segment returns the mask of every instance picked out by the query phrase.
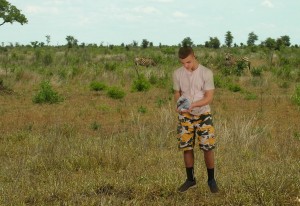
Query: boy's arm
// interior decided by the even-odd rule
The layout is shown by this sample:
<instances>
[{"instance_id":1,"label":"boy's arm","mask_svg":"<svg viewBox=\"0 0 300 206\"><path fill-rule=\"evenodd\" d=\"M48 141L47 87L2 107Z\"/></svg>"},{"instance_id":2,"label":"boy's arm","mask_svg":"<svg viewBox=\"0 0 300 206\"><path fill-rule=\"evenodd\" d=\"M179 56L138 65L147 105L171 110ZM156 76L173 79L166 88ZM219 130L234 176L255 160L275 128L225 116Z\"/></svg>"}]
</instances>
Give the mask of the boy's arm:
<instances>
[{"instance_id":1,"label":"boy's arm","mask_svg":"<svg viewBox=\"0 0 300 206\"><path fill-rule=\"evenodd\" d=\"M189 109L189 111L196 107L200 107L210 104L212 102L214 93L214 90L207 90L204 95L204 98L198 101L192 103Z\"/></svg>"}]
</instances>

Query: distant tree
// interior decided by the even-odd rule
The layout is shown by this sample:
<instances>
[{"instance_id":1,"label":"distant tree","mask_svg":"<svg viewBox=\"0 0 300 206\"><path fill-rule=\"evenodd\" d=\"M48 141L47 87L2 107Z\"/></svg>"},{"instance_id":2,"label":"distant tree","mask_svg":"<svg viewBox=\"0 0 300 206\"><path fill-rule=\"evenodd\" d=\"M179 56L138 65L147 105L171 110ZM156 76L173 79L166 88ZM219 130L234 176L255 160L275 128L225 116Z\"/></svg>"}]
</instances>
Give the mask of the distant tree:
<instances>
[{"instance_id":1,"label":"distant tree","mask_svg":"<svg viewBox=\"0 0 300 206\"><path fill-rule=\"evenodd\" d=\"M76 39L72 36L68 36L66 37L67 43L68 48L71 48L78 45L78 40Z\"/></svg>"},{"instance_id":2,"label":"distant tree","mask_svg":"<svg viewBox=\"0 0 300 206\"><path fill-rule=\"evenodd\" d=\"M0 0L0 19L4 20L3 21L0 25L1 26L6 23L11 23L18 22L22 25L28 23L28 21L25 15L21 14L21 11L15 7L16 6L10 4L10 3L5 0Z\"/></svg>"},{"instance_id":3,"label":"distant tree","mask_svg":"<svg viewBox=\"0 0 300 206\"><path fill-rule=\"evenodd\" d=\"M39 43L38 41L33 41L35 42L31 42L32 47L34 48L38 47Z\"/></svg>"},{"instance_id":4,"label":"distant tree","mask_svg":"<svg viewBox=\"0 0 300 206\"><path fill-rule=\"evenodd\" d=\"M231 47L231 46L233 42L233 37L230 31L226 31L228 32L225 34L225 44L227 47Z\"/></svg>"},{"instance_id":5,"label":"distant tree","mask_svg":"<svg viewBox=\"0 0 300 206\"><path fill-rule=\"evenodd\" d=\"M181 43L181 46L185 47L186 46L193 46L193 42L190 37L187 37L183 39Z\"/></svg>"},{"instance_id":6,"label":"distant tree","mask_svg":"<svg viewBox=\"0 0 300 206\"><path fill-rule=\"evenodd\" d=\"M218 38L216 37L212 38L214 37L210 37L210 40L205 42L205 45L203 46L210 48L216 48L214 49L220 48L220 42Z\"/></svg>"},{"instance_id":7,"label":"distant tree","mask_svg":"<svg viewBox=\"0 0 300 206\"><path fill-rule=\"evenodd\" d=\"M138 46L138 42L134 40L132 44L133 47L137 47Z\"/></svg>"},{"instance_id":8,"label":"distant tree","mask_svg":"<svg viewBox=\"0 0 300 206\"><path fill-rule=\"evenodd\" d=\"M86 46L86 45L83 41L80 45L81 48L85 48ZM91 46L92 46L92 45L91 44Z\"/></svg>"},{"instance_id":9,"label":"distant tree","mask_svg":"<svg viewBox=\"0 0 300 206\"><path fill-rule=\"evenodd\" d=\"M45 38L46 36L46 40L48 47L50 43L50 37L51 39L50 35L46 35Z\"/></svg>"},{"instance_id":10,"label":"distant tree","mask_svg":"<svg viewBox=\"0 0 300 206\"><path fill-rule=\"evenodd\" d=\"M151 47L153 47L153 42L150 42L149 45Z\"/></svg>"},{"instance_id":11,"label":"distant tree","mask_svg":"<svg viewBox=\"0 0 300 206\"><path fill-rule=\"evenodd\" d=\"M248 34L248 38L247 43L248 46L254 46L255 45L255 41L259 40L258 39L258 36L253 32L252 32Z\"/></svg>"},{"instance_id":12,"label":"distant tree","mask_svg":"<svg viewBox=\"0 0 300 206\"><path fill-rule=\"evenodd\" d=\"M271 50L276 48L276 40L272 38L268 37L270 38L267 38L263 43L262 41L262 45L266 47Z\"/></svg>"},{"instance_id":13,"label":"distant tree","mask_svg":"<svg viewBox=\"0 0 300 206\"><path fill-rule=\"evenodd\" d=\"M149 41L145 39L143 39L141 45L141 47L145 49L146 48L149 46Z\"/></svg>"},{"instance_id":14,"label":"distant tree","mask_svg":"<svg viewBox=\"0 0 300 206\"><path fill-rule=\"evenodd\" d=\"M282 36L279 38L282 42L283 45L289 47L291 45L290 41L290 37L286 35Z\"/></svg>"},{"instance_id":15,"label":"distant tree","mask_svg":"<svg viewBox=\"0 0 300 206\"><path fill-rule=\"evenodd\" d=\"M262 46L264 46L268 48L269 49L270 57L270 67L272 66L273 60L273 56L274 50L275 50L277 45L276 44L276 40L272 38L268 37L270 38L267 38L263 43L262 41Z\"/></svg>"}]
</instances>

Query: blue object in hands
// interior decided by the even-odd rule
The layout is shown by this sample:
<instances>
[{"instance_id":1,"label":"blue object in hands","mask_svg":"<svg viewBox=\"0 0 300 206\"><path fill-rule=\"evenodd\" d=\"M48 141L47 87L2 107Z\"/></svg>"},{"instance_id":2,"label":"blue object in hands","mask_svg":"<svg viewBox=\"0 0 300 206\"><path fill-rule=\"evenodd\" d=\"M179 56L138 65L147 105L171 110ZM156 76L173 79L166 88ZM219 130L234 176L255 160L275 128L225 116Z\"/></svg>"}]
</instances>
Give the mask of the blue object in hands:
<instances>
[{"instance_id":1,"label":"blue object in hands","mask_svg":"<svg viewBox=\"0 0 300 206\"><path fill-rule=\"evenodd\" d=\"M189 99L186 98L181 96L178 100L177 103L177 109L181 111L186 110L188 110L190 106L190 102Z\"/></svg>"}]
</instances>

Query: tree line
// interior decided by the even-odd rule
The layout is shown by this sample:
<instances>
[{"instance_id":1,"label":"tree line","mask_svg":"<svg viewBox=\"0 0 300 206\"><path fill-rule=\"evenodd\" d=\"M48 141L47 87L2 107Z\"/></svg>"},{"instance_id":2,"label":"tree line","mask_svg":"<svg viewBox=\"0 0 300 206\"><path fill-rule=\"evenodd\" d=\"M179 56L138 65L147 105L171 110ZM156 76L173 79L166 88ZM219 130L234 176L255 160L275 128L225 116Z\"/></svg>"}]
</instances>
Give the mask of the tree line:
<instances>
[{"instance_id":1,"label":"tree line","mask_svg":"<svg viewBox=\"0 0 300 206\"><path fill-rule=\"evenodd\" d=\"M221 47L240 47L247 46L252 47L257 46L256 44L258 37L253 31L248 34L247 44L242 43L238 44L232 42L234 38L231 31L227 31L225 35L225 44L222 46L220 40L216 37L209 37L209 41L205 41L204 45L195 45L190 37L184 38L177 46L204 46L204 47L217 49ZM11 23L11 24L16 22L22 25L28 23L28 21L24 14L21 13L21 11L7 1L5 0L0 0L0 20L2 19L2 22L0 21L0 27L6 23ZM258 44L258 46L265 47L272 49L279 50L283 47L291 47L290 38L287 34L276 39L270 37ZM123 43L120 45L127 48L132 47L139 47L144 48L153 47L153 42L148 41L147 39L143 39L140 45L134 40L131 44L127 45ZM66 37L66 46L69 48L80 46L83 47L87 45L84 43L78 44L78 40L73 36L70 35ZM28 46L37 47L41 47L46 46L44 42L33 41ZM49 46L51 39L50 35L46 35L47 46ZM115 45L106 45L112 49ZM95 44L90 44L87 46L98 46ZM16 42L15 46L22 46L17 43ZM295 44L294 47L298 48L298 44ZM11 42L10 46L13 47L14 45ZM4 47L4 43L2 41L2 47ZM104 46L102 42L99 46ZM163 46L160 42L159 47Z\"/></svg>"}]
</instances>

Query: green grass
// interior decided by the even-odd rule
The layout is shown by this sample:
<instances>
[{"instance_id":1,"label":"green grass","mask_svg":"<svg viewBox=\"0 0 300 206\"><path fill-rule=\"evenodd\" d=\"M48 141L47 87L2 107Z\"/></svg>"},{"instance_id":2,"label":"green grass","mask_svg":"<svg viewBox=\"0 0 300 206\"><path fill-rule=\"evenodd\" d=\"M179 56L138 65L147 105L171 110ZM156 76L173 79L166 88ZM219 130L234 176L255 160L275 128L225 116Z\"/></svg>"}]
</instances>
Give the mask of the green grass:
<instances>
[{"instance_id":1,"label":"green grass","mask_svg":"<svg viewBox=\"0 0 300 206\"><path fill-rule=\"evenodd\" d=\"M186 177L182 154L177 150L175 105L171 91L172 73L179 66L175 47L143 49L131 47L127 49L116 46L112 48L100 47L88 47L67 50L63 48L8 48L5 54L0 52L0 61L5 63L0 66L0 75L2 90L0 90L0 205L181 205L298 205L297 198L300 198L300 164L299 160L300 134L298 125L299 113L297 104L292 104L297 98L298 93L296 77L289 79L278 79L296 71L300 66L295 63L300 52L294 49L286 50L286 58L294 59L284 62L293 64L293 67L284 67L282 72L274 59L274 68L264 67L269 64L262 49L253 54L249 48L234 48L234 52L253 57L254 68L263 68L256 77L243 73L238 76L228 69L225 73L221 64L224 51L201 48L196 48L196 53L199 58L207 56L215 75L216 90L212 109L217 140L217 146L215 150L216 162L216 176L220 189L220 194L211 194L206 183L207 177L202 151L195 149L195 175L197 179L197 187L183 194L177 193L177 188L182 184ZM156 58L159 66L148 68L139 68L139 75L146 78L141 82L135 82L137 74L133 66L133 58L140 55ZM37 93L54 97L59 94L65 99L58 104L33 104L32 99ZM35 91L37 84L47 78L50 82L43 88L40 84L39 91ZM143 88L141 92L131 92L134 84ZM144 89L145 81L149 79L150 88ZM288 82L288 87L279 86L282 81ZM13 93L4 92L8 87Z\"/></svg>"},{"instance_id":2,"label":"green grass","mask_svg":"<svg viewBox=\"0 0 300 206\"><path fill-rule=\"evenodd\" d=\"M22 204L39 205L72 205L76 204L83 205L101 204L108 205L188 205L193 204L198 205L239 205L277 205L293 204L299 193L299 162L297 158L298 149L290 146L290 144L300 144L296 139L288 144L283 141L274 142L269 133L269 123L260 128L255 125L258 117L254 116L250 118L236 116L227 122L216 122L216 128L222 136L218 137L218 146L216 150L216 175L220 186L221 192L215 195L210 193L206 184L206 175L201 152L196 149L196 156L198 160L195 166L195 171L198 182L198 187L184 194L180 194L175 191L185 178L185 172L182 161L182 154L176 150L176 141L172 132L173 124L165 116L171 117L173 115L166 110L157 120L160 124L147 124L147 130L145 122L135 122L130 133L105 136L84 136L71 132L72 125L61 125L52 129L46 134L33 134L29 132L18 132L1 138L1 204L6 205L18 205ZM137 120L137 112L133 118ZM227 124L233 125L228 129ZM165 128L159 125L163 123Z\"/></svg>"}]
</instances>

